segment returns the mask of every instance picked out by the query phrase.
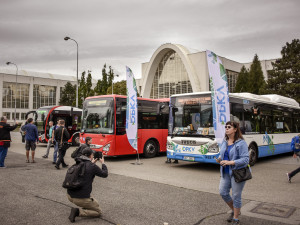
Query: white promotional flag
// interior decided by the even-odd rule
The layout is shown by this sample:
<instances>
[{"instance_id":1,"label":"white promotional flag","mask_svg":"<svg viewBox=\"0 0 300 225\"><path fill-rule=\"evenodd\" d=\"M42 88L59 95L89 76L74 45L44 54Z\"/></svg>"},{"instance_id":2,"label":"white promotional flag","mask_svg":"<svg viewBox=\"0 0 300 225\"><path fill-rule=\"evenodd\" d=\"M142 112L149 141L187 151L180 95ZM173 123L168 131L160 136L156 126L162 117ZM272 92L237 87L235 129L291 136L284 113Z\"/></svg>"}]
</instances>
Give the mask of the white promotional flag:
<instances>
[{"instance_id":1,"label":"white promotional flag","mask_svg":"<svg viewBox=\"0 0 300 225\"><path fill-rule=\"evenodd\" d=\"M230 114L228 89L228 85L226 72L221 60L216 54L208 50L206 51L207 57L208 68L210 80L209 78L212 99L213 115L213 123L216 140L220 146L224 138L225 134L225 126L226 122L230 120Z\"/></svg>"},{"instance_id":2,"label":"white promotional flag","mask_svg":"<svg viewBox=\"0 0 300 225\"><path fill-rule=\"evenodd\" d=\"M126 75L127 95L127 101L126 122L126 131L128 140L131 146L136 150L138 150L137 147L137 131L138 125L137 127L138 121L137 98L137 91L136 82L134 78L134 76L130 68L126 67Z\"/></svg>"}]
</instances>

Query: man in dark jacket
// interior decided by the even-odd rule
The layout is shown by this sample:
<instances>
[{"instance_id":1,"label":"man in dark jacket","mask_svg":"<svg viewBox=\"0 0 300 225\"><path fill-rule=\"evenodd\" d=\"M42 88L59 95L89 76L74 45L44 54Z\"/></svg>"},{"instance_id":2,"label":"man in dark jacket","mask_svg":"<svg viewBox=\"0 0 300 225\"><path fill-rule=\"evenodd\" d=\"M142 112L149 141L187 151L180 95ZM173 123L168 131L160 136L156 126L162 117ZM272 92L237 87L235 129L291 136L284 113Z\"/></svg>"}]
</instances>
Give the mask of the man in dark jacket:
<instances>
[{"instance_id":1,"label":"man in dark jacket","mask_svg":"<svg viewBox=\"0 0 300 225\"><path fill-rule=\"evenodd\" d=\"M70 214L69 219L71 222L75 222L75 217L79 216L80 217L100 217L102 214L99 204L95 199L91 197L92 188L92 184L95 176L106 178L108 175L108 171L106 166L104 163L104 157L99 159L102 165L102 170L95 163L99 160L93 158L93 151L89 148L85 148L83 151L81 156L76 158L77 161L85 162L85 172L83 178L83 185L80 189L72 190L68 189L68 193L67 198L68 196L69 201L82 208L72 208Z\"/></svg>"},{"instance_id":2,"label":"man in dark jacket","mask_svg":"<svg viewBox=\"0 0 300 225\"><path fill-rule=\"evenodd\" d=\"M5 116L1 117L0 128L0 168L6 168L4 164L5 159L7 154L8 148L10 145L11 140L10 131L13 131L19 125L9 126L11 125L7 124L7 120Z\"/></svg>"},{"instance_id":3,"label":"man in dark jacket","mask_svg":"<svg viewBox=\"0 0 300 225\"><path fill-rule=\"evenodd\" d=\"M31 148L32 162L33 163L35 163L34 157L35 155L36 143L38 143L38 131L36 125L33 124L34 122L32 118L30 118L26 121L29 123L23 126L22 126L21 130L26 132L25 137L26 142L25 144L26 154L26 158L27 158L26 162L29 163L29 152Z\"/></svg>"},{"instance_id":4,"label":"man in dark jacket","mask_svg":"<svg viewBox=\"0 0 300 225\"><path fill-rule=\"evenodd\" d=\"M65 127L65 121L63 120L59 120L60 126L55 130L54 134L56 142L58 145L59 156L55 166L56 169L60 169L60 164L62 164L62 168L63 166L65 168L69 166L65 163L64 158L67 149L69 148L68 141L70 137L70 136L66 128Z\"/></svg>"}]
</instances>

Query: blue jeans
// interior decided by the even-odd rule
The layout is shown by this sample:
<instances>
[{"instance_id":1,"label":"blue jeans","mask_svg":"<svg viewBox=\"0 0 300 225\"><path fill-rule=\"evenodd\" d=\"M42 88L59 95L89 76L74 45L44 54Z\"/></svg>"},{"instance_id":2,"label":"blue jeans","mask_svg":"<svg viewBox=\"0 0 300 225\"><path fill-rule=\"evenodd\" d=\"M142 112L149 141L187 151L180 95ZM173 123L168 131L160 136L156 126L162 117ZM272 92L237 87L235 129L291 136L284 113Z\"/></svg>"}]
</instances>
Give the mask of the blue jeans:
<instances>
[{"instance_id":1,"label":"blue jeans","mask_svg":"<svg viewBox=\"0 0 300 225\"><path fill-rule=\"evenodd\" d=\"M9 147L0 146L0 167L5 167L4 162L7 154L8 148Z\"/></svg>"},{"instance_id":2,"label":"blue jeans","mask_svg":"<svg viewBox=\"0 0 300 225\"><path fill-rule=\"evenodd\" d=\"M230 175L227 173L223 173L223 177L221 177L219 188L219 192L223 199L226 203L233 201L233 207L236 208L241 208L242 206L242 202L241 198L243 187L244 189L245 181L240 183L236 183L233 176L231 178ZM230 190L232 187L232 198L230 195Z\"/></svg>"},{"instance_id":3,"label":"blue jeans","mask_svg":"<svg viewBox=\"0 0 300 225\"><path fill-rule=\"evenodd\" d=\"M58 143L56 142L54 146L53 158L53 162L56 162L57 160L58 147Z\"/></svg>"}]
</instances>

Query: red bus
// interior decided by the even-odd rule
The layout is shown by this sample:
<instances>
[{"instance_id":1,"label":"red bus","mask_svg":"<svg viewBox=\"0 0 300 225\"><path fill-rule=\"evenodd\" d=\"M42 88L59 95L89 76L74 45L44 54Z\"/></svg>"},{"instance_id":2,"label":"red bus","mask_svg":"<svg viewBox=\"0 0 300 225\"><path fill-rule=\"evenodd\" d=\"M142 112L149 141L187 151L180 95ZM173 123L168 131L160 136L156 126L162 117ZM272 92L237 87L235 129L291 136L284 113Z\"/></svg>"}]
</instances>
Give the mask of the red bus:
<instances>
[{"instance_id":1,"label":"red bus","mask_svg":"<svg viewBox=\"0 0 300 225\"><path fill-rule=\"evenodd\" d=\"M127 96L117 95L105 95L101 96L87 97L83 104L82 126L80 136L80 142L85 144L85 138L89 136L93 139L91 148L97 151L101 151L106 155L113 156L135 154L137 153L135 149L131 147L127 139L126 130L126 120ZM169 99L154 99L138 98L138 152L148 158L154 157L161 152L166 152L166 143L168 131Z\"/></svg>"},{"instance_id":2,"label":"red bus","mask_svg":"<svg viewBox=\"0 0 300 225\"><path fill-rule=\"evenodd\" d=\"M82 110L78 108L69 106L45 106L33 111L31 111L26 114L26 119L30 117L34 118L34 123L37 127L39 136L39 141L43 143L47 143L49 138L49 122L52 121L54 122L54 125L56 125L58 120L62 119L65 120L65 125L70 135L69 143L72 143L72 145L79 145L79 136L80 126L81 120Z\"/></svg>"}]
</instances>

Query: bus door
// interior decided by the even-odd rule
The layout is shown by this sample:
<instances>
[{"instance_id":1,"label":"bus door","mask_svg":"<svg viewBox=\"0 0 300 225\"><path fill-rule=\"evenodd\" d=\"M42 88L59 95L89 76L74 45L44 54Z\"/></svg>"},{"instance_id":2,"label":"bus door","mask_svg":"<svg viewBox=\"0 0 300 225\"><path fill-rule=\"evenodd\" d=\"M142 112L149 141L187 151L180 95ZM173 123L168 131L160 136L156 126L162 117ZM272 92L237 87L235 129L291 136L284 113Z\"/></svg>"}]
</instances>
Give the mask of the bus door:
<instances>
[{"instance_id":1,"label":"bus door","mask_svg":"<svg viewBox=\"0 0 300 225\"><path fill-rule=\"evenodd\" d=\"M126 133L126 121L127 99L125 98L116 98L116 129L114 154L117 155L136 154L136 151L133 149L128 141ZM139 133L138 136L139 138Z\"/></svg>"}]
</instances>

